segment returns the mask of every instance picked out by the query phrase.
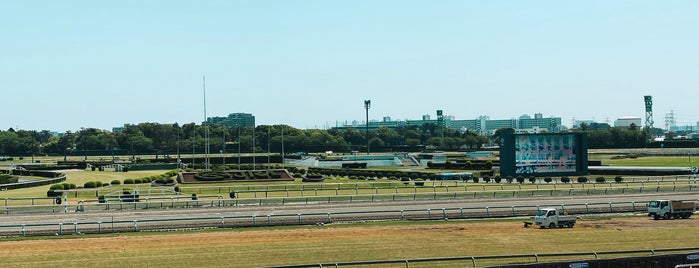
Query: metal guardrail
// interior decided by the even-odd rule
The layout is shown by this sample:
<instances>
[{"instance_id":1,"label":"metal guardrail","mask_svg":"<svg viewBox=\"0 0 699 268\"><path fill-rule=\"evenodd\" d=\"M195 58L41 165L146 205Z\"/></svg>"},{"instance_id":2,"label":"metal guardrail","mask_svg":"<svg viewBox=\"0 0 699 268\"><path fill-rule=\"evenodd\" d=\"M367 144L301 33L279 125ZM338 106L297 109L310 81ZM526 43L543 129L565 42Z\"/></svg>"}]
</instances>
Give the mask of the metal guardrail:
<instances>
[{"instance_id":1,"label":"metal guardrail","mask_svg":"<svg viewBox=\"0 0 699 268\"><path fill-rule=\"evenodd\" d=\"M462 267L465 263L469 263L474 267L479 267L477 262L488 260L498 260L503 261L515 259L518 260L531 260L527 263L540 263L541 260L547 258L557 258L566 257L570 258L581 257L588 257L596 260L601 259L605 256L621 255L644 254L649 256L661 254L680 253L698 251L698 247L689 247L685 248L673 248L651 249L616 251L584 252L554 253L528 254L502 255L478 256L445 257L437 258L394 259L390 260L374 260L346 262L334 262L307 264L276 266L270 266L267 268L300 268L323 267L336 267L347 266L399 264L407 268L412 264L425 263L450 262L459 262ZM684 267L693 267L691 266L681 266Z\"/></svg>"},{"instance_id":2,"label":"metal guardrail","mask_svg":"<svg viewBox=\"0 0 699 268\"><path fill-rule=\"evenodd\" d=\"M529 180L521 184L515 181L511 182L506 182L504 178L499 184L491 180L490 184L482 181L477 184L469 181L430 180L425 182L424 186L417 186L406 184L397 187L402 188L424 188L465 187L466 189L476 187L489 187L521 185L542 186L568 188L573 187L577 185L583 187L586 185L593 187L600 185L623 185L627 187L631 184L641 184L642 187L646 184L654 184L659 185L662 183L679 182L683 184L693 184L692 176L672 176L670 177L630 177L619 183L611 181L600 183L595 182L594 179L585 183L577 183L574 178L568 183L564 183L557 181L545 184L540 177L537 183L532 184ZM200 194L205 190L216 189L218 194L236 191L252 192L259 191L298 191L329 190L340 189L338 190L367 189L391 189L395 188L397 184L402 184L398 181L369 181L365 182L337 183L314 183L274 185L256 185L234 186L192 186L180 185L181 190L185 190L189 189Z\"/></svg>"},{"instance_id":3,"label":"metal guardrail","mask_svg":"<svg viewBox=\"0 0 699 268\"><path fill-rule=\"evenodd\" d=\"M570 214L622 213L623 212L645 212L647 201L623 202L575 203L571 204L547 204L520 206L462 207L390 210L304 213L290 214L279 214L197 217L141 219L136 218L125 220L99 221L44 223L17 223L0 225L0 235L15 236L116 232L129 232L134 231L191 228L222 228L256 226L303 225L313 224L371 220L433 220L532 216L542 207L555 207ZM66 232L65 226L72 226L73 232Z\"/></svg>"}]
</instances>

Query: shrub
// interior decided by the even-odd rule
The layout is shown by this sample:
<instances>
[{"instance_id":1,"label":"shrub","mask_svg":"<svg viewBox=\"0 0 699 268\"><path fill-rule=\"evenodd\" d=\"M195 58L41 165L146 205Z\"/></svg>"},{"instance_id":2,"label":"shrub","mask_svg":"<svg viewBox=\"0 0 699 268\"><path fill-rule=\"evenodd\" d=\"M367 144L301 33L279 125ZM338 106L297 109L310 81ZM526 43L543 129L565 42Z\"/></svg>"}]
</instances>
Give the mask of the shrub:
<instances>
[{"instance_id":1,"label":"shrub","mask_svg":"<svg viewBox=\"0 0 699 268\"><path fill-rule=\"evenodd\" d=\"M387 178L389 179L387 180L397 180L397 177L393 176L391 176Z\"/></svg>"},{"instance_id":2,"label":"shrub","mask_svg":"<svg viewBox=\"0 0 699 268\"><path fill-rule=\"evenodd\" d=\"M357 180L357 176L353 175L348 177L350 178L348 179L353 180Z\"/></svg>"},{"instance_id":3,"label":"shrub","mask_svg":"<svg viewBox=\"0 0 699 268\"><path fill-rule=\"evenodd\" d=\"M65 190L74 189L78 188L77 187L77 185L73 183L62 183L64 187Z\"/></svg>"},{"instance_id":4,"label":"shrub","mask_svg":"<svg viewBox=\"0 0 699 268\"><path fill-rule=\"evenodd\" d=\"M8 174L0 174L0 184L14 183L18 182L18 178Z\"/></svg>"},{"instance_id":5,"label":"shrub","mask_svg":"<svg viewBox=\"0 0 699 268\"><path fill-rule=\"evenodd\" d=\"M414 185L417 186L423 186L424 184L424 179L418 177L418 179L417 177L414 181Z\"/></svg>"},{"instance_id":6,"label":"shrub","mask_svg":"<svg viewBox=\"0 0 699 268\"><path fill-rule=\"evenodd\" d=\"M483 180L485 183L489 183L491 181L491 177L487 175L485 175L484 177L483 175Z\"/></svg>"},{"instance_id":7,"label":"shrub","mask_svg":"<svg viewBox=\"0 0 699 268\"><path fill-rule=\"evenodd\" d=\"M535 183L536 181L536 177L532 176L528 178L528 181L532 183Z\"/></svg>"},{"instance_id":8,"label":"shrub","mask_svg":"<svg viewBox=\"0 0 699 268\"><path fill-rule=\"evenodd\" d=\"M508 176L505 178L508 183L512 183L513 182L513 178L510 176Z\"/></svg>"},{"instance_id":9,"label":"shrub","mask_svg":"<svg viewBox=\"0 0 699 268\"><path fill-rule=\"evenodd\" d=\"M124 180L124 184L134 184L134 179L130 178L128 178Z\"/></svg>"},{"instance_id":10,"label":"shrub","mask_svg":"<svg viewBox=\"0 0 699 268\"><path fill-rule=\"evenodd\" d=\"M479 182L479 178L477 177L473 177L473 179L474 183L478 183Z\"/></svg>"},{"instance_id":11,"label":"shrub","mask_svg":"<svg viewBox=\"0 0 699 268\"><path fill-rule=\"evenodd\" d=\"M111 184L107 182L101 182L101 185L103 187L109 186ZM100 183L100 182L96 182L99 183Z\"/></svg>"},{"instance_id":12,"label":"shrub","mask_svg":"<svg viewBox=\"0 0 699 268\"><path fill-rule=\"evenodd\" d=\"M360 176L356 179L361 180L366 180L366 177L364 176Z\"/></svg>"},{"instance_id":13,"label":"shrub","mask_svg":"<svg viewBox=\"0 0 699 268\"><path fill-rule=\"evenodd\" d=\"M174 192L179 193L180 191L180 187L179 186L175 186L174 188Z\"/></svg>"},{"instance_id":14,"label":"shrub","mask_svg":"<svg viewBox=\"0 0 699 268\"><path fill-rule=\"evenodd\" d=\"M616 176L614 180L615 180L616 183L620 183L624 180L623 179L621 176Z\"/></svg>"},{"instance_id":15,"label":"shrub","mask_svg":"<svg viewBox=\"0 0 699 268\"><path fill-rule=\"evenodd\" d=\"M89 182L85 182L83 187L86 188L95 188L99 187L97 186L95 181L87 181ZM100 185L101 187L101 183L100 181Z\"/></svg>"},{"instance_id":16,"label":"shrub","mask_svg":"<svg viewBox=\"0 0 699 268\"><path fill-rule=\"evenodd\" d=\"M604 177L600 176L601 177L596 177L595 181L598 183L605 183L606 179Z\"/></svg>"},{"instance_id":17,"label":"shrub","mask_svg":"<svg viewBox=\"0 0 699 268\"><path fill-rule=\"evenodd\" d=\"M139 184L143 183L143 180L141 178L137 178L133 180L134 182L134 184Z\"/></svg>"},{"instance_id":18,"label":"shrub","mask_svg":"<svg viewBox=\"0 0 699 268\"><path fill-rule=\"evenodd\" d=\"M494 178L494 180L496 183L500 183L502 179L500 175L496 175Z\"/></svg>"},{"instance_id":19,"label":"shrub","mask_svg":"<svg viewBox=\"0 0 699 268\"><path fill-rule=\"evenodd\" d=\"M64 189L64 184L54 184L50 186L50 190L64 190L65 188Z\"/></svg>"},{"instance_id":20,"label":"shrub","mask_svg":"<svg viewBox=\"0 0 699 268\"><path fill-rule=\"evenodd\" d=\"M579 183L586 183L588 180L588 178L583 176L579 177L577 179L578 184Z\"/></svg>"},{"instance_id":21,"label":"shrub","mask_svg":"<svg viewBox=\"0 0 699 268\"><path fill-rule=\"evenodd\" d=\"M569 177L565 176L563 177L561 177L561 182L565 183L569 183L571 181Z\"/></svg>"},{"instance_id":22,"label":"shrub","mask_svg":"<svg viewBox=\"0 0 699 268\"><path fill-rule=\"evenodd\" d=\"M553 179L550 177L545 177L544 180L546 183L551 183Z\"/></svg>"}]
</instances>

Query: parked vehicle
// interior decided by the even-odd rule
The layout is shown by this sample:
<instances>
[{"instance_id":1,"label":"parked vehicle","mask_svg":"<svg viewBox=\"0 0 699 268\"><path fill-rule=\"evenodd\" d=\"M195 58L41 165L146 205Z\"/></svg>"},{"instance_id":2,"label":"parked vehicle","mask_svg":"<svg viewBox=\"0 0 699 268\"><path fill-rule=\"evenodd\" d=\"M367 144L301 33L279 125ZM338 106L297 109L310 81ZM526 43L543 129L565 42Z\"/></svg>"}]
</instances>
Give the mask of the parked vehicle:
<instances>
[{"instance_id":1,"label":"parked vehicle","mask_svg":"<svg viewBox=\"0 0 699 268\"><path fill-rule=\"evenodd\" d=\"M542 228L553 228L557 227L561 228L564 227L571 228L576 224L577 216L562 215L558 212L556 208L544 208L539 210L533 218L533 222L525 222L525 228L533 224Z\"/></svg>"},{"instance_id":2,"label":"parked vehicle","mask_svg":"<svg viewBox=\"0 0 699 268\"><path fill-rule=\"evenodd\" d=\"M692 216L696 209L696 203L693 201L664 200L654 200L649 203L647 207L648 211L648 216L656 220L661 218L666 219L673 219L682 218L686 219Z\"/></svg>"}]
</instances>

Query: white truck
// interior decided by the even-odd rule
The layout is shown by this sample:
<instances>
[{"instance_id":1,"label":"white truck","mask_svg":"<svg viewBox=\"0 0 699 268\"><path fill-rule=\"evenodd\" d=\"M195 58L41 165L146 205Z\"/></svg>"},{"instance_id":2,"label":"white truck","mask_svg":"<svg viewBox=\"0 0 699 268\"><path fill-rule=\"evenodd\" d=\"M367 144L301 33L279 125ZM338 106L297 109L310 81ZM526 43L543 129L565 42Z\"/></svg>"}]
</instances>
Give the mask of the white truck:
<instances>
[{"instance_id":1,"label":"white truck","mask_svg":"<svg viewBox=\"0 0 699 268\"><path fill-rule=\"evenodd\" d=\"M649 203L647 207L648 211L648 216L656 220L661 218L666 219L673 219L682 218L686 219L692 216L696 209L696 203L692 201L664 200L654 200Z\"/></svg>"},{"instance_id":2,"label":"white truck","mask_svg":"<svg viewBox=\"0 0 699 268\"><path fill-rule=\"evenodd\" d=\"M556 208L541 208L533 218L533 222L525 222L523 226L528 227L533 224L538 226L541 228L553 228L557 227L561 228L564 227L571 228L575 225L577 218L576 216L562 215L558 212Z\"/></svg>"}]
</instances>

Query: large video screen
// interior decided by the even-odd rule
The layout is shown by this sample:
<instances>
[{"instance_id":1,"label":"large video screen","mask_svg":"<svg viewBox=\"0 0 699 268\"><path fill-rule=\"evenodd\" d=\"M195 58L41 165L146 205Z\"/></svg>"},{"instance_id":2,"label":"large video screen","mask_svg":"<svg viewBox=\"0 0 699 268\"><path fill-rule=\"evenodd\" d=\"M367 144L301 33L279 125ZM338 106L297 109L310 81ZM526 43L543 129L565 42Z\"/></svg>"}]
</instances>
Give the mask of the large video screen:
<instances>
[{"instance_id":1,"label":"large video screen","mask_svg":"<svg viewBox=\"0 0 699 268\"><path fill-rule=\"evenodd\" d=\"M559 134L555 135L539 134L541 135L515 135L515 164L516 168L515 173L521 175L539 173L551 173L572 172L576 172L576 139L574 135L563 135Z\"/></svg>"},{"instance_id":2,"label":"large video screen","mask_svg":"<svg viewBox=\"0 0 699 268\"><path fill-rule=\"evenodd\" d=\"M535 134L512 134L503 135L503 143L500 149L500 174L503 176L548 176L581 175L587 174L587 150L586 137L585 133L557 133Z\"/></svg>"}]
</instances>

